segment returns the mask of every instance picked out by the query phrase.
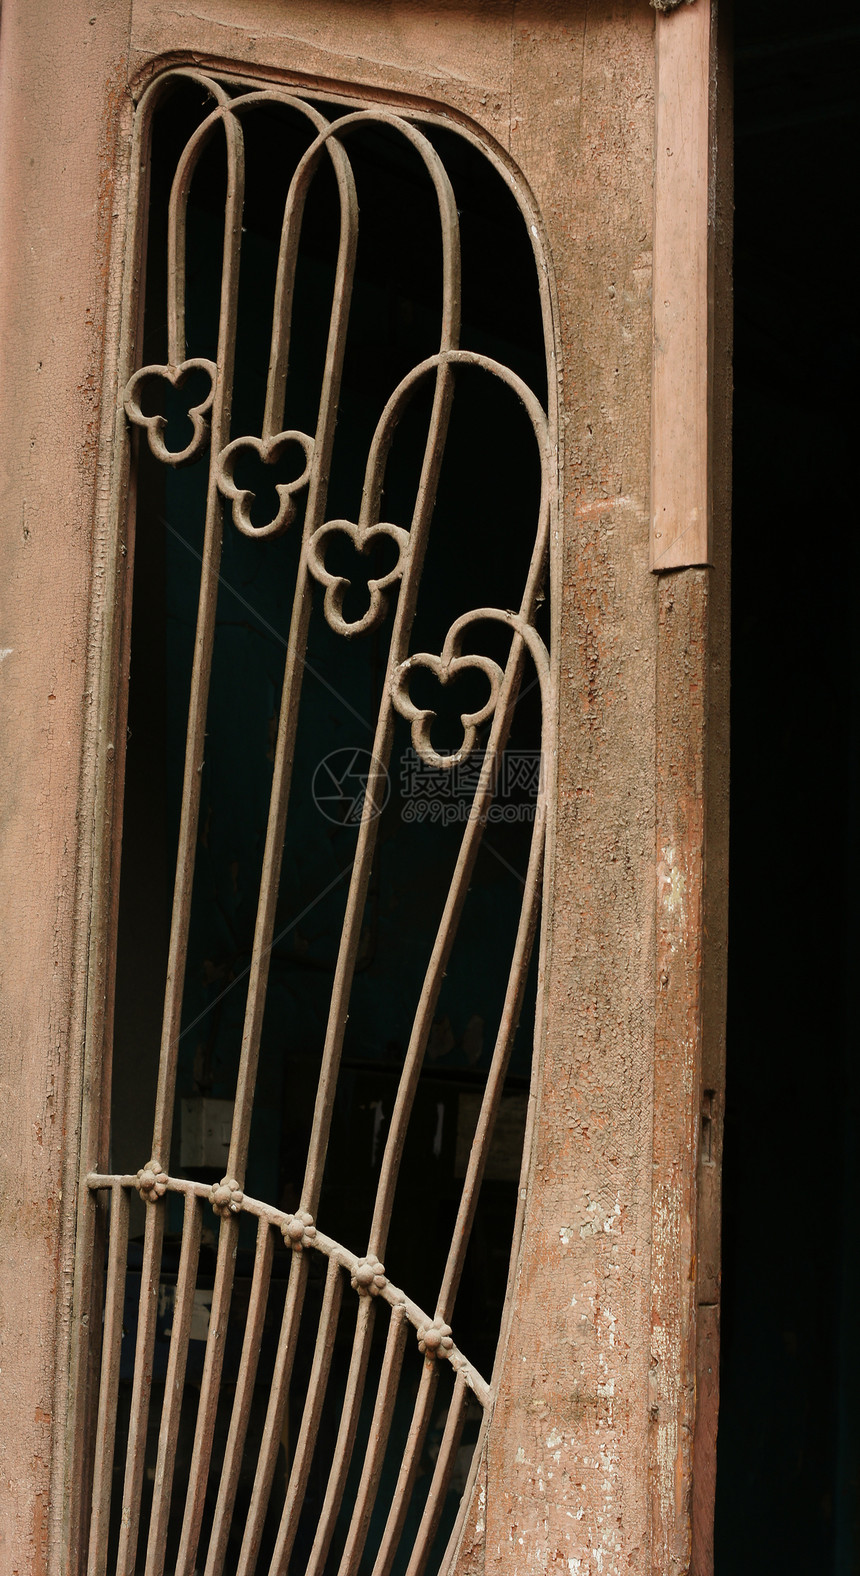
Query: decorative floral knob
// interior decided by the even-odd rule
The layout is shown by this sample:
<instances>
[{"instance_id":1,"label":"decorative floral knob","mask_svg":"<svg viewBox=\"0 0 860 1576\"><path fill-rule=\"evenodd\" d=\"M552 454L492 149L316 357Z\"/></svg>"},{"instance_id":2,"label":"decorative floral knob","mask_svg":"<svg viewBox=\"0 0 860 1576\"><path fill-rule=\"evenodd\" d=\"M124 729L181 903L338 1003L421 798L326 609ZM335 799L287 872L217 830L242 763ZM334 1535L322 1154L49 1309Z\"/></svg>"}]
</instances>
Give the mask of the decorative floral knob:
<instances>
[{"instance_id":1,"label":"decorative floral knob","mask_svg":"<svg viewBox=\"0 0 860 1576\"><path fill-rule=\"evenodd\" d=\"M384 1266L373 1254L359 1260L351 1277L351 1287L361 1295L377 1296L384 1288L387 1283Z\"/></svg>"},{"instance_id":2,"label":"decorative floral knob","mask_svg":"<svg viewBox=\"0 0 860 1576\"><path fill-rule=\"evenodd\" d=\"M451 1327L437 1318L431 1323L418 1328L418 1340L419 1350L426 1355L432 1357L448 1357L454 1346Z\"/></svg>"},{"instance_id":3,"label":"decorative floral knob","mask_svg":"<svg viewBox=\"0 0 860 1576\"><path fill-rule=\"evenodd\" d=\"M213 1184L209 1196L212 1207L215 1213L226 1219L232 1214L238 1214L243 1206L244 1195L236 1180L226 1177L217 1184Z\"/></svg>"},{"instance_id":4,"label":"decorative floral knob","mask_svg":"<svg viewBox=\"0 0 860 1576\"><path fill-rule=\"evenodd\" d=\"M154 1203L165 1193L167 1185L167 1175L159 1163L152 1158L146 1165L138 1171L135 1182L140 1194L147 1202Z\"/></svg>"},{"instance_id":5,"label":"decorative floral knob","mask_svg":"<svg viewBox=\"0 0 860 1576\"><path fill-rule=\"evenodd\" d=\"M305 1211L298 1211L283 1223L281 1229L286 1244L296 1252L312 1246L316 1237L316 1229L313 1222L313 1217Z\"/></svg>"}]
</instances>

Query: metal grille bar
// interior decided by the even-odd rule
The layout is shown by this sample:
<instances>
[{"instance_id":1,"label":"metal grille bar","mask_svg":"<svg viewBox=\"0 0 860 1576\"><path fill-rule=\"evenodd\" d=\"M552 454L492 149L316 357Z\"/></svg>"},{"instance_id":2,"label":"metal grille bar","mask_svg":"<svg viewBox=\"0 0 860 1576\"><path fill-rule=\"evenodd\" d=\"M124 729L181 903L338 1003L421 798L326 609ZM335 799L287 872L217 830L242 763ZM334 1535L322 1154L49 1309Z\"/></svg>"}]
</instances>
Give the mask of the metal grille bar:
<instances>
[{"instance_id":1,"label":"metal grille bar","mask_svg":"<svg viewBox=\"0 0 860 1576\"><path fill-rule=\"evenodd\" d=\"M389 1280L383 1264L404 1149L434 1016L493 800L500 766L527 666L541 687L544 764L552 756L553 683L547 652L533 625L544 586L557 483L554 421L519 375L499 361L461 346L460 222L452 183L430 133L433 117L332 104L330 116L292 91L215 79L202 71L168 71L145 91L137 111L132 168L145 170L155 114L167 93L180 83L202 89L209 103L178 159L167 206L167 363L136 368L120 393L128 425L166 466L193 464L209 450L203 543L151 1158L134 1176L95 1170L85 1178L91 1195L109 1192L111 1205L87 1576L106 1576L131 1190L146 1206L136 1343L115 1574L131 1576L137 1566L166 1205L171 1193L183 1198L184 1222L146 1543L145 1576L164 1576L204 1211L209 1205L220 1221L209 1327L174 1576L224 1576L272 1278L275 1231L294 1249L237 1572L251 1576L257 1566L283 1430L312 1252L328 1259L321 1310L269 1576L289 1569L318 1438L347 1275L357 1298L351 1356L324 1497L305 1576L324 1576L343 1507L367 1384L377 1312L387 1306L388 1327L354 1500L337 1562L338 1576L359 1576L379 1491L410 1328L415 1332L424 1363L386 1525L373 1558L373 1576L388 1576L398 1553L445 1362L455 1373L442 1439L408 1564L408 1576L423 1576L438 1530L471 1393L487 1409L493 1390L455 1343L451 1321L520 1011L538 922L546 835L546 784L540 784L525 883L503 1005L444 1274L432 1316ZM170 1154L225 510L237 530L256 541L287 530L304 493L304 521L287 648L226 1175L213 1187L171 1174ZM329 628L350 639L378 626L392 600L393 621L334 974L299 1208L285 1212L244 1192L309 627L318 584ZM470 757L481 725L489 724L484 757L418 1000L384 1149L366 1247L360 1253L325 1234L317 1220L347 1021L379 829L379 815L398 717L410 722L414 749L428 765L447 771ZM438 350L403 376L388 398L369 448L358 520L331 520L326 508L356 265L359 216L349 139L369 127L403 141L421 161L436 200L442 260ZM542 479L530 561L517 611L480 606L452 623L439 654L409 649L458 373L497 380L518 398L531 426ZM245 120L268 105L301 119L312 136L289 181L280 231L264 415L259 435L230 436L246 169ZM284 429L297 268L307 196L324 161L333 173L339 207L339 237L319 407L313 432ZM201 159L215 139L224 139L225 188L217 351L214 361L189 353L186 330L188 202ZM227 1439L205 1554L201 1554L241 1218L258 1220L254 1266ZM454 754L440 755L430 739L433 714L412 703L409 679L420 668L445 682L467 669L483 674L491 696L480 712L462 715L463 743ZM432 395L412 516L404 527L381 518L384 481L395 431L408 402L424 386ZM326 549L339 532L362 553L382 537L398 549L395 569L368 583L369 607L357 620L344 615L345 579L326 568ZM306 467L293 482L278 485L278 514L261 529L250 518L251 495L236 482L236 464L249 452L271 464L290 443L303 449ZM209 377L209 393L189 412L193 436L181 451L167 448L167 419L143 413L144 387L155 379L180 388L193 373ZM507 630L511 643L503 666L474 647L487 623ZM531 223L548 336L550 318L546 274L535 224ZM134 365L134 306L126 303L123 366ZM528 207L505 162L488 153L497 170ZM142 252L143 214L136 210L131 229Z\"/></svg>"}]
</instances>

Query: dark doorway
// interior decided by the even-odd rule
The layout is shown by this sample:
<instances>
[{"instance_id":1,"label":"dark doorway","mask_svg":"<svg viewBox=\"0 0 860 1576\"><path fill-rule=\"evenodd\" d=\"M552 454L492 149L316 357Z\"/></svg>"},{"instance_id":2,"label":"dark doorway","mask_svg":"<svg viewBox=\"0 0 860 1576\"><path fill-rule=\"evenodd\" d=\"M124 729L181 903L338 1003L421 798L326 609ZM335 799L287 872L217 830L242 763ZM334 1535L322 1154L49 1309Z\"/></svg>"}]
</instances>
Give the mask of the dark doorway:
<instances>
[{"instance_id":1,"label":"dark doorway","mask_svg":"<svg viewBox=\"0 0 860 1576\"><path fill-rule=\"evenodd\" d=\"M860 1351L858 1345L860 1168L858 1164L858 716L860 712L860 628L856 612L860 553L854 479L857 411L855 274L857 11L843 0L829 7L749 0L735 8L736 74L735 384L730 952L724 1194L724 1266L715 1563L719 1576L843 1576L860 1571Z\"/></svg>"}]
</instances>

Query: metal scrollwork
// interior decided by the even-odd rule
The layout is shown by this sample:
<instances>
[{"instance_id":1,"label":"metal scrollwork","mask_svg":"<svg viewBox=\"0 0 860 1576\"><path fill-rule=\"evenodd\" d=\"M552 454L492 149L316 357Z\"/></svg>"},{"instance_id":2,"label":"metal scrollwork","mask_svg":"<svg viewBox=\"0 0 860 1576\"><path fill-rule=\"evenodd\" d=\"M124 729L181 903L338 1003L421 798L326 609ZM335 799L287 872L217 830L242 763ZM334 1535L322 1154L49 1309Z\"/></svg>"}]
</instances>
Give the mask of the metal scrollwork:
<instances>
[{"instance_id":1,"label":"metal scrollwork","mask_svg":"<svg viewBox=\"0 0 860 1576\"><path fill-rule=\"evenodd\" d=\"M459 655L459 630L446 641L440 656L420 652L408 658L396 669L391 681L391 693L394 707L412 726L412 739L415 750L428 764L440 768L450 768L467 760L475 745L478 728L495 712L504 678L503 669L491 658L475 654ZM431 740L431 730L436 714L433 710L417 708L409 699L408 682L410 674L420 668L429 670L443 686L467 672L480 672L489 681L489 696L485 704L476 711L462 714L463 740L457 751L443 755L434 749Z\"/></svg>"},{"instance_id":2,"label":"metal scrollwork","mask_svg":"<svg viewBox=\"0 0 860 1576\"><path fill-rule=\"evenodd\" d=\"M196 460L208 445L210 433L210 414L215 396L217 373L216 365L208 359L196 357L185 360L177 365L151 365L142 368L129 379L124 395L123 403L126 414L130 422L146 431L148 444L154 456L163 463L176 468L189 464ZM142 412L139 402L143 384L158 379L165 381L172 388L180 390L193 372L205 372L210 380L210 387L205 399L189 409L188 418L192 425L192 438L182 450L170 451L163 440L168 418L163 414L158 413L148 416Z\"/></svg>"},{"instance_id":3,"label":"metal scrollwork","mask_svg":"<svg viewBox=\"0 0 860 1576\"><path fill-rule=\"evenodd\" d=\"M406 1535L406 1514L441 1384L450 1390L445 1430L409 1558L409 1576L425 1571L446 1497L470 1394L487 1409L493 1389L455 1342L456 1299L522 1002L541 900L547 801L540 787L502 1007L436 1302L425 1310L386 1275L389 1234L411 1114L446 970L492 802L496 776L527 667L540 685L544 756L550 755L553 683L547 650L534 625L543 596L557 485L556 419L517 373L496 359L461 346L460 226L453 184L428 127L453 128L442 116L370 105L357 110L332 97L327 113L293 89L218 79L195 67L178 67L151 82L138 103L132 161L132 278L145 251L147 161L153 122L163 98L184 82L206 104L177 161L167 208L167 359L133 370L135 301L127 301L117 398L131 427L142 429L155 459L174 468L210 452L183 789L151 1158L133 1177L92 1172L86 1185L112 1199L89 1539L89 1576L107 1576L110 1527L119 1526L114 1568L164 1576L172 1493L178 1500L177 1441L205 1208L218 1216L211 1322L195 1415L193 1448L174 1568L186 1575L205 1564L199 1546L207 1526L206 1576L222 1576L233 1526L270 1280L274 1238L291 1250L271 1387L252 1465L253 1488L230 1569L253 1576L277 1472L311 1265L327 1260L302 1417L293 1434L271 1571L288 1570L306 1493L346 1283L355 1326L336 1437L307 1573L322 1576L349 1484L357 1481L338 1576L355 1576L364 1563L410 1328L424 1358L394 1493L378 1543L374 1576L387 1576ZM175 1121L181 1025L224 519L257 543L287 531L302 501L303 516L229 1147L224 1178L213 1185L168 1174ZM286 1212L245 1193L254 1104L309 625L319 586L329 628L348 639L375 628L391 613L386 664L332 984L307 1159L296 1209ZM453 769L482 745L483 761L436 933L417 996L393 1109L381 1146L372 1216L365 1240L345 1245L326 1235L323 1176L352 989L379 830L379 782L389 770L397 717L409 723L415 751L433 768ZM362 127L400 140L420 161L437 209L442 267L437 347L391 389L369 446L357 521L326 516L355 269L359 213L349 145ZM517 608L476 607L453 622L438 653L410 649L455 388L460 374L502 383L524 410L540 468L540 498ZM288 184L280 226L264 411L258 434L231 429L246 172L245 120L273 108L302 122L306 142ZM323 373L312 431L289 428L287 387L297 264L305 205L315 174L326 164L337 195L339 230ZM215 140L223 144L225 176L217 355L189 356L186 327L188 197L203 152ZM163 1236L171 1199L184 1209L169 1360L148 1524L140 1528ZM126 1463L117 1479L113 1459L128 1243L128 1196L135 1192L147 1203ZM381 519L387 467L399 420L419 387L430 405L409 519ZM212 1451L226 1391L221 1377L238 1248L251 1220L257 1231L246 1323L223 1462ZM436 712L413 701L409 685L423 671L444 687L473 672L488 689L482 705L460 714L461 743L446 754L432 742ZM178 452L166 446L167 415L143 413L144 384L160 380L169 394L199 371L209 377L209 392L188 411L192 439ZM275 483L278 507L267 523L253 524L254 492L235 481L243 457L271 467L294 450L301 454L294 481ZM516 199L533 242L552 394L551 313L547 268L530 199L506 159L479 143ZM368 603L361 615L344 614L351 578L330 568L336 538L350 542ZM380 1318L388 1321L370 1430L360 1428L374 1328ZM479 626L489 622L505 630L504 661L480 653ZM391 569L361 577L361 561L381 544L397 555ZM110 1509L115 1480L123 1484L119 1515ZM361 1472L349 1473L361 1437Z\"/></svg>"},{"instance_id":4,"label":"metal scrollwork","mask_svg":"<svg viewBox=\"0 0 860 1576\"><path fill-rule=\"evenodd\" d=\"M232 502L232 519L238 530L251 539L264 539L282 534L292 522L296 512L296 496L308 486L313 458L314 440L300 431L286 431L267 438L244 437L236 439L222 450L215 465L216 484L223 497ZM272 520L259 528L253 525L250 511L256 495L251 489L238 487L234 480L235 465L243 451L255 453L264 464L274 464L292 446L297 446L303 451L305 464L297 478L291 482L275 484L280 506Z\"/></svg>"},{"instance_id":5,"label":"metal scrollwork","mask_svg":"<svg viewBox=\"0 0 860 1576\"><path fill-rule=\"evenodd\" d=\"M401 579L406 564L410 539L408 531L389 523L364 526L344 520L334 520L320 526L308 542L307 557L308 569L315 580L325 587L324 609L327 622L339 635L352 636L362 633L378 624L384 615L387 607L386 592ZM334 534L342 534L350 540L358 553L366 554L374 542L387 539L396 545L398 552L396 565L382 577L368 579L369 607L361 618L349 622L343 616L343 599L352 582L347 577L334 575L326 570L324 560L326 547Z\"/></svg>"}]
</instances>

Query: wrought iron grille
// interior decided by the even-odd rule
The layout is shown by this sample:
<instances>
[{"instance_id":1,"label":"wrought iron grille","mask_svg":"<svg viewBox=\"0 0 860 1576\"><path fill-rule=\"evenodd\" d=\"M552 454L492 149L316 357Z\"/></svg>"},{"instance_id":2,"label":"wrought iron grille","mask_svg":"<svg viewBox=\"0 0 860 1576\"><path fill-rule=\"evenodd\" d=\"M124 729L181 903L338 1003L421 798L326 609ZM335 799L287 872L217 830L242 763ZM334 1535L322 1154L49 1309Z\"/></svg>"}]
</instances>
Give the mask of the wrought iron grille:
<instances>
[{"instance_id":1,"label":"wrought iron grille","mask_svg":"<svg viewBox=\"0 0 860 1576\"><path fill-rule=\"evenodd\" d=\"M452 183L431 134L440 117L305 97L281 87L253 86L183 67L156 79L138 103L132 163L130 267L122 344L119 449L135 436L164 467L209 465L153 1137L136 1175L97 1170L85 1177L89 1209L110 1214L97 1360L87 1553L89 1576L254 1572L268 1516L277 1525L269 1572L297 1571L295 1547L331 1371L334 1327L343 1316L352 1321L351 1351L326 1468L326 1487L303 1568L307 1576L418 1573L445 1565L458 1533L439 1551L439 1528L468 1406L492 1407L494 1386L458 1345L455 1306L537 932L546 838L546 769L541 775L503 1000L436 1302L425 1308L389 1277L383 1262L407 1132L436 1009L497 785L499 767L525 674L540 686L544 764L552 754L553 689L547 649L534 623L544 592L557 470L549 348L549 412L517 373L492 356L460 346L460 228ZM256 542L287 532L302 507L301 539L273 760L267 825L225 1175L216 1184L182 1177L172 1163L179 1051L223 531L231 528ZM357 835L319 1065L306 1163L298 1207L286 1210L245 1192L255 1093L311 614L320 596L327 626L346 641L391 624L371 753L357 808ZM440 774L478 762L450 885L426 964L382 1151L369 1236L359 1243L334 1240L318 1212L335 1098L396 719L407 720L417 757ZM358 519L328 518L327 499L355 272L359 217L349 140L372 125L408 145L422 162L438 211L442 271L438 346L391 389L369 447ZM479 605L454 619L439 651L412 650L410 643L457 377L466 368L511 390L526 411L539 464L540 494L520 602L514 609ZM231 430L249 118L272 105L306 124L309 139L290 177L282 214L262 429L237 436ZM325 163L337 184L339 239L316 424L308 431L283 428L297 266L308 191ZM167 222L167 361L134 367L142 311L138 281L146 240L149 148L156 111L178 84L195 86L203 106L171 177ZM227 161L216 356L190 355L186 338L188 205L196 170L211 140L222 139ZM386 471L398 421L419 388L432 394L412 517L396 523L382 514ZM251 1489L240 1526L236 1503L278 1241L292 1250L264 1415L254 1446ZM204 1222L217 1225L216 1261L189 1465L178 1473L180 1429ZM467 672L485 684L486 700L461 716L462 741L454 751L439 748L432 710L417 703L412 686L421 669L444 686ZM166 1376L154 1451L150 1400L169 1199L181 1200L182 1221ZM274 1480L312 1260L324 1264L312 1353L282 1489ZM256 1222L256 1242L225 1438L213 1454L231 1316L240 1225ZM117 1423L128 1280L130 1204L136 1195L145 1207L129 1409L122 1438ZM355 616L345 601L350 581L332 567L329 550L338 536L364 555L384 538L396 562L367 583L367 609ZM410 1421L384 1515L377 1504L408 1342L421 1354ZM278 482L275 516L262 525L237 474L249 454L272 465L291 453L300 455L294 479ZM172 447L164 403L152 413L153 389L182 390L194 375L205 382L184 447ZM534 251L547 347L550 318L546 269L528 201L505 159L480 147L516 196ZM407 1517L438 1397L447 1396L445 1418L420 1516ZM503 661L480 648L487 629L505 632ZM376 1370L371 1365L374 1329L386 1325ZM169 1547L168 1528L181 1506L179 1546ZM151 1507L142 1518L145 1473L151 1483Z\"/></svg>"}]
</instances>

